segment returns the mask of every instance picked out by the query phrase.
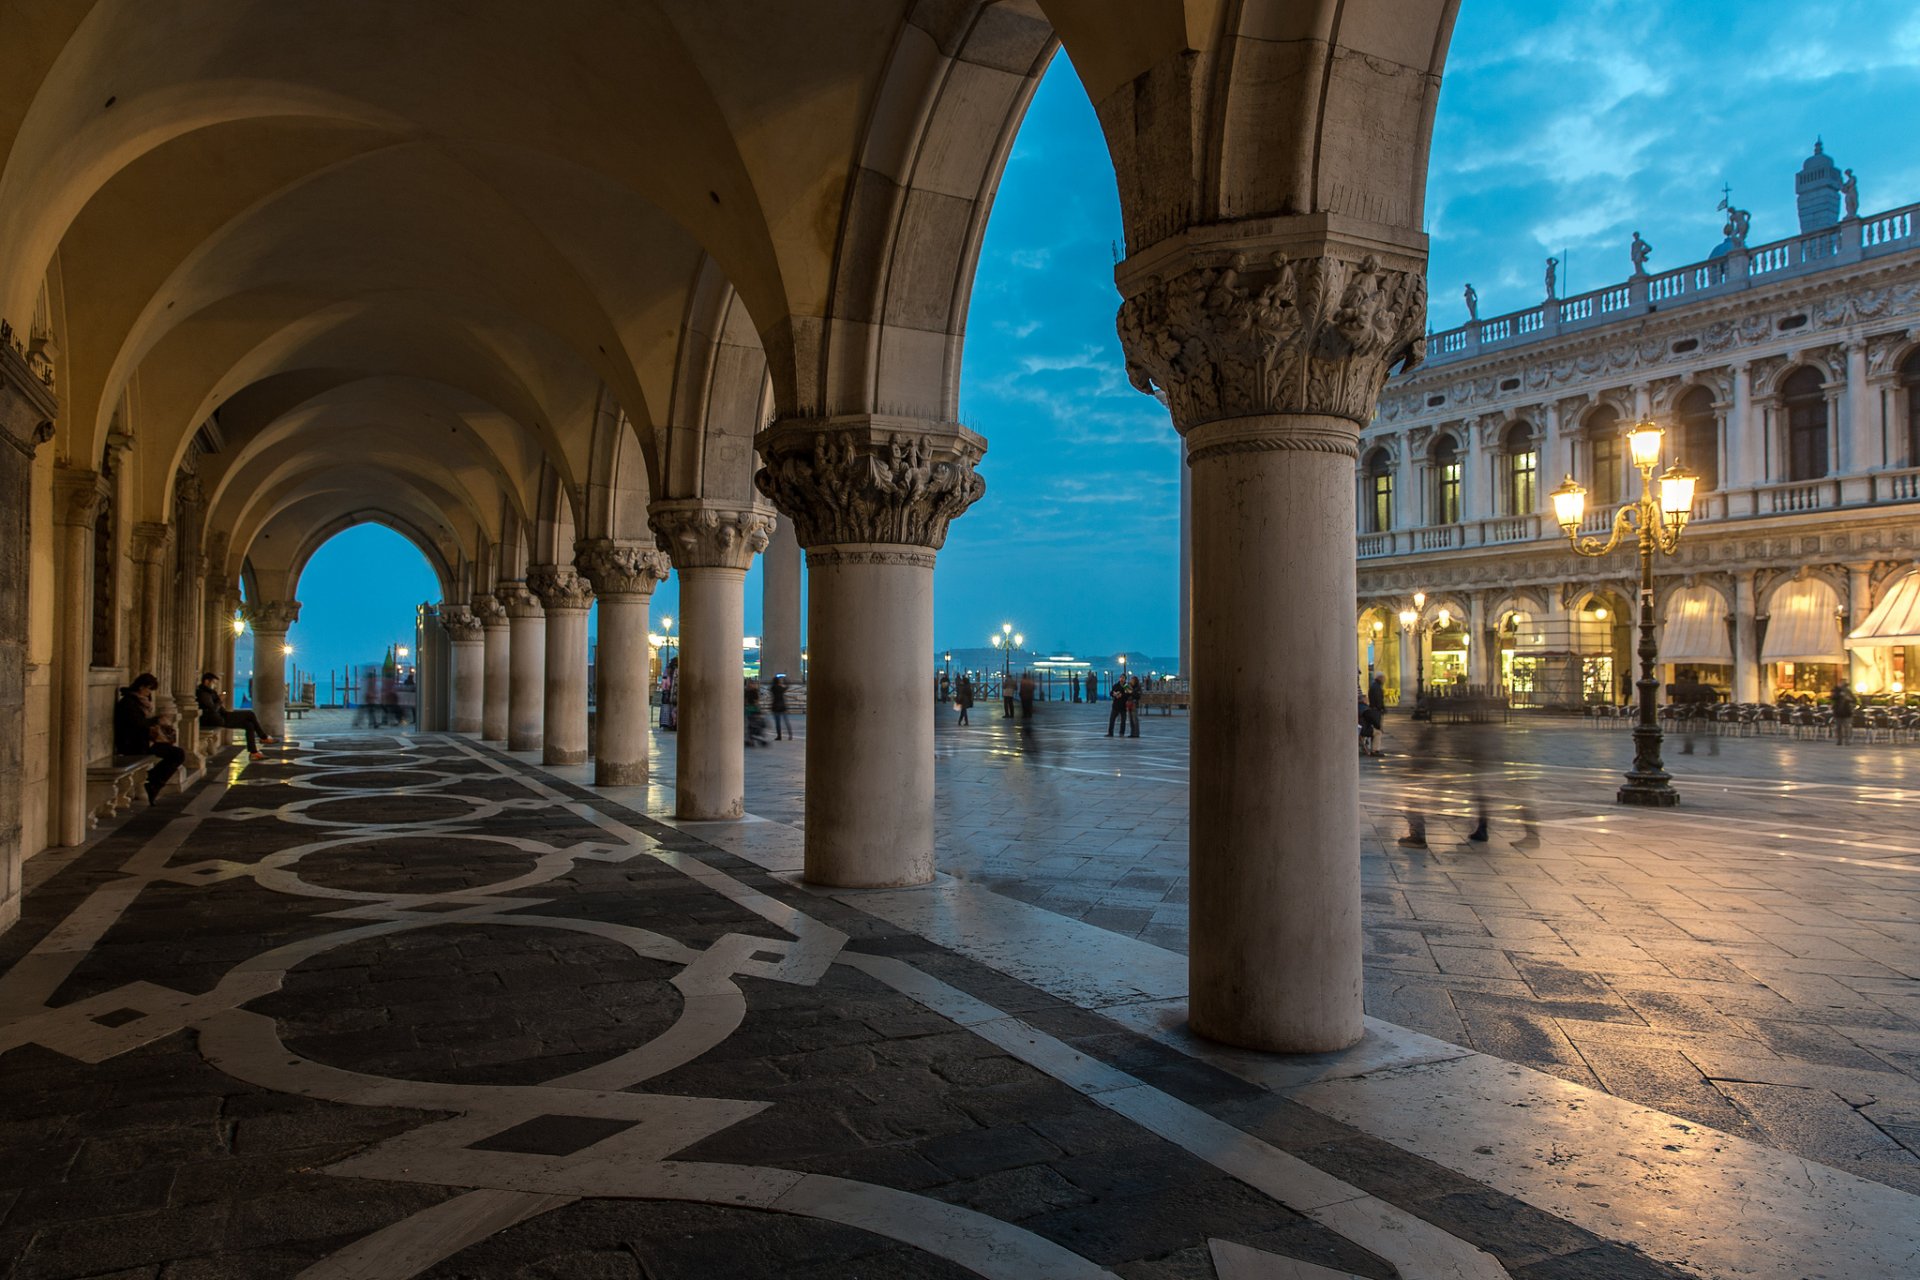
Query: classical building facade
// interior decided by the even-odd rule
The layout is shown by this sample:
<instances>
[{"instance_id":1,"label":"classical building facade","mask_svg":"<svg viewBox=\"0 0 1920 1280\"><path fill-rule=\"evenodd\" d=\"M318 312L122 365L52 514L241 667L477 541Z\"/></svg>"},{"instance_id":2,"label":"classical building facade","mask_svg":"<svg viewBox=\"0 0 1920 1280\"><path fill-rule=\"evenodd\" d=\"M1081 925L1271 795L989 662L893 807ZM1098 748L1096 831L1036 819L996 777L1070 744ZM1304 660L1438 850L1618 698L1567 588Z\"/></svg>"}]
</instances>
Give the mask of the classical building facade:
<instances>
[{"instance_id":1,"label":"classical building facade","mask_svg":"<svg viewBox=\"0 0 1920 1280\"><path fill-rule=\"evenodd\" d=\"M1914 205L1861 217L1853 183L1818 148L1797 177L1801 232L1770 244L1746 244L1747 214L1729 209L1724 242L1707 260L1653 272L1636 244L1634 275L1605 288L1432 334L1426 364L1390 383L1362 440L1355 480L1358 518L1357 666L1380 673L1401 702L1413 698L1419 679L1503 686L1521 706L1626 700L1633 678L1639 571L1630 543L1603 560L1576 556L1553 518L1549 494L1569 474L1588 490L1587 533L1603 532L1640 487L1621 432L1649 416L1667 430L1664 466L1677 460L1700 476L1689 525L1677 555L1658 558L1656 601L1664 681L1685 667L1738 702L1823 691L1844 675L1862 692L1900 694L1920 678L1906 605L1920 581L1920 246Z\"/></svg>"}]
</instances>

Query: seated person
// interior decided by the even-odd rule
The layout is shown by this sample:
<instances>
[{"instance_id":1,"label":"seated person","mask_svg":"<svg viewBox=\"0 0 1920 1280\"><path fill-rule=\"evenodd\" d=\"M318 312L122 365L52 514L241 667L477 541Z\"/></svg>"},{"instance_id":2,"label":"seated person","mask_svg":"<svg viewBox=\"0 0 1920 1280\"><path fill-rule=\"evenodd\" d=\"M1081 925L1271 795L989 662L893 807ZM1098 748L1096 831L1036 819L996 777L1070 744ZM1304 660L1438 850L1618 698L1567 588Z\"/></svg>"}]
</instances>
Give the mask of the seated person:
<instances>
[{"instance_id":1,"label":"seated person","mask_svg":"<svg viewBox=\"0 0 1920 1280\"><path fill-rule=\"evenodd\" d=\"M258 748L261 742L272 744L277 740L267 734L252 710L232 710L225 707L219 694L218 677L214 672L204 673L195 695L200 711L200 724L206 728L227 729L238 728L244 730L250 758L258 760L264 758Z\"/></svg>"},{"instance_id":2,"label":"seated person","mask_svg":"<svg viewBox=\"0 0 1920 1280\"><path fill-rule=\"evenodd\" d=\"M154 713L153 698L158 686L157 678L150 673L142 673L128 686L122 689L113 714L115 757L151 755L158 757L159 763L150 768L144 785L150 804L185 759L185 750L169 740L171 731Z\"/></svg>"}]
</instances>

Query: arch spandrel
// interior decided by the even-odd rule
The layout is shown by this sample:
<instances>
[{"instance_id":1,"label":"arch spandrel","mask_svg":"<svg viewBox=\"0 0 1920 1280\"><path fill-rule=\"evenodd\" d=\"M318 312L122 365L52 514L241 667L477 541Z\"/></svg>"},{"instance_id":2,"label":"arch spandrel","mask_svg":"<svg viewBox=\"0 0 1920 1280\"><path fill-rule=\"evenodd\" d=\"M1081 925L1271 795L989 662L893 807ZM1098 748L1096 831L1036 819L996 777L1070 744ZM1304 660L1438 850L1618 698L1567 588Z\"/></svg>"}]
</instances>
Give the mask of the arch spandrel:
<instances>
[{"instance_id":1,"label":"arch spandrel","mask_svg":"<svg viewBox=\"0 0 1920 1280\"><path fill-rule=\"evenodd\" d=\"M282 482L250 504L233 525L228 547L229 565L251 564L291 571L304 552L310 555L316 530L344 517L377 512L407 524L415 541L434 548L432 554L447 571L443 576L451 584L451 568L466 557L462 535L473 536L472 514L463 510L457 497L417 477L377 476L370 481L365 469L337 468Z\"/></svg>"}]
</instances>

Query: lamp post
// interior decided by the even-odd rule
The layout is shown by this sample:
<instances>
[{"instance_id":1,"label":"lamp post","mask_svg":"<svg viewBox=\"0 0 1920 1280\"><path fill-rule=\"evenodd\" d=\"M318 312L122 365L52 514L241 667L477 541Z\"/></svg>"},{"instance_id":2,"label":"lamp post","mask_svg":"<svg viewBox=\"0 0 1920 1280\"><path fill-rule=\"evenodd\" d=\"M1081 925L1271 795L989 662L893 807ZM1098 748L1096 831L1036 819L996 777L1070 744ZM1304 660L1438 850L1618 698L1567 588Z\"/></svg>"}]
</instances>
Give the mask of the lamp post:
<instances>
[{"instance_id":1,"label":"lamp post","mask_svg":"<svg viewBox=\"0 0 1920 1280\"><path fill-rule=\"evenodd\" d=\"M1424 610L1427 597L1423 591L1415 591L1412 607L1401 611L1399 618L1408 642L1414 645L1416 657L1416 703L1410 719L1416 721L1427 721L1432 718L1424 681L1424 652L1426 635L1433 630L1444 629L1452 624L1451 610L1441 607L1431 623L1426 620Z\"/></svg>"},{"instance_id":2,"label":"lamp post","mask_svg":"<svg viewBox=\"0 0 1920 1280\"><path fill-rule=\"evenodd\" d=\"M673 618L669 616L663 616L661 621L662 637L662 647L666 651L663 662L671 662L673 649L673 639L672 634Z\"/></svg>"},{"instance_id":3,"label":"lamp post","mask_svg":"<svg viewBox=\"0 0 1920 1280\"><path fill-rule=\"evenodd\" d=\"M1654 552L1674 556L1691 511L1696 476L1676 463L1660 476L1658 494L1654 488L1654 471L1660 460L1664 432L1657 424L1645 420L1626 432L1633 463L1643 476L1639 498L1617 510L1608 539L1580 536L1586 491L1570 476L1551 494L1557 521L1578 555L1598 557L1612 553L1630 528L1636 533L1640 562L1640 587L1638 713L1633 733L1635 752L1633 764L1616 796L1619 803L1653 807L1671 807L1680 800L1663 766L1655 700L1658 684L1655 673L1658 651L1654 628Z\"/></svg>"}]
</instances>

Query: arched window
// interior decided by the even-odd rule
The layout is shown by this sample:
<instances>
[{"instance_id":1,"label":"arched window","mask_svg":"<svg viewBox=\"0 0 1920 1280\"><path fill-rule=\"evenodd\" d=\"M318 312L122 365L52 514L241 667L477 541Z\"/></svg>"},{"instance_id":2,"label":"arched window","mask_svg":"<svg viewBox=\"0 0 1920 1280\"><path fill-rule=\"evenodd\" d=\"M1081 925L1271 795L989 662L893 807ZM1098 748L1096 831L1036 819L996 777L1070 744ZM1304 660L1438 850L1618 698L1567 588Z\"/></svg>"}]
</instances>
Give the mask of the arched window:
<instances>
[{"instance_id":1,"label":"arched window","mask_svg":"<svg viewBox=\"0 0 1920 1280\"><path fill-rule=\"evenodd\" d=\"M1907 466L1920 466L1920 349L1916 349L1900 366L1900 381L1905 390L1907 439Z\"/></svg>"},{"instance_id":2,"label":"arched window","mask_svg":"<svg viewBox=\"0 0 1920 1280\"><path fill-rule=\"evenodd\" d=\"M1391 457L1385 448L1377 448L1369 454L1365 470L1367 531L1374 533L1389 532L1393 526L1393 474Z\"/></svg>"},{"instance_id":3,"label":"arched window","mask_svg":"<svg viewBox=\"0 0 1920 1280\"><path fill-rule=\"evenodd\" d=\"M1433 490L1432 524L1457 524L1461 518L1461 497L1462 465L1457 444L1450 435L1443 435L1435 442L1430 456Z\"/></svg>"},{"instance_id":4,"label":"arched window","mask_svg":"<svg viewBox=\"0 0 1920 1280\"><path fill-rule=\"evenodd\" d=\"M1695 387L1686 392L1676 404L1676 436L1679 461L1698 476L1696 492L1712 491L1719 487L1719 431L1712 393L1704 388Z\"/></svg>"},{"instance_id":5,"label":"arched window","mask_svg":"<svg viewBox=\"0 0 1920 1280\"><path fill-rule=\"evenodd\" d=\"M1787 445L1788 479L1794 481L1820 479L1828 474L1828 408L1820 374L1812 368L1802 367L1787 378L1781 390L1787 422Z\"/></svg>"},{"instance_id":6,"label":"arched window","mask_svg":"<svg viewBox=\"0 0 1920 1280\"><path fill-rule=\"evenodd\" d=\"M1622 501L1625 454L1625 442L1620 429L1620 413L1610 405L1600 405L1588 415L1585 427L1588 439L1589 471L1588 484L1590 504L1597 506L1610 506Z\"/></svg>"},{"instance_id":7,"label":"arched window","mask_svg":"<svg viewBox=\"0 0 1920 1280\"><path fill-rule=\"evenodd\" d=\"M1532 513L1537 506L1539 457L1538 447L1532 426L1525 422L1516 422L1509 427L1504 436L1502 458L1504 500L1506 514L1518 516Z\"/></svg>"}]
</instances>

